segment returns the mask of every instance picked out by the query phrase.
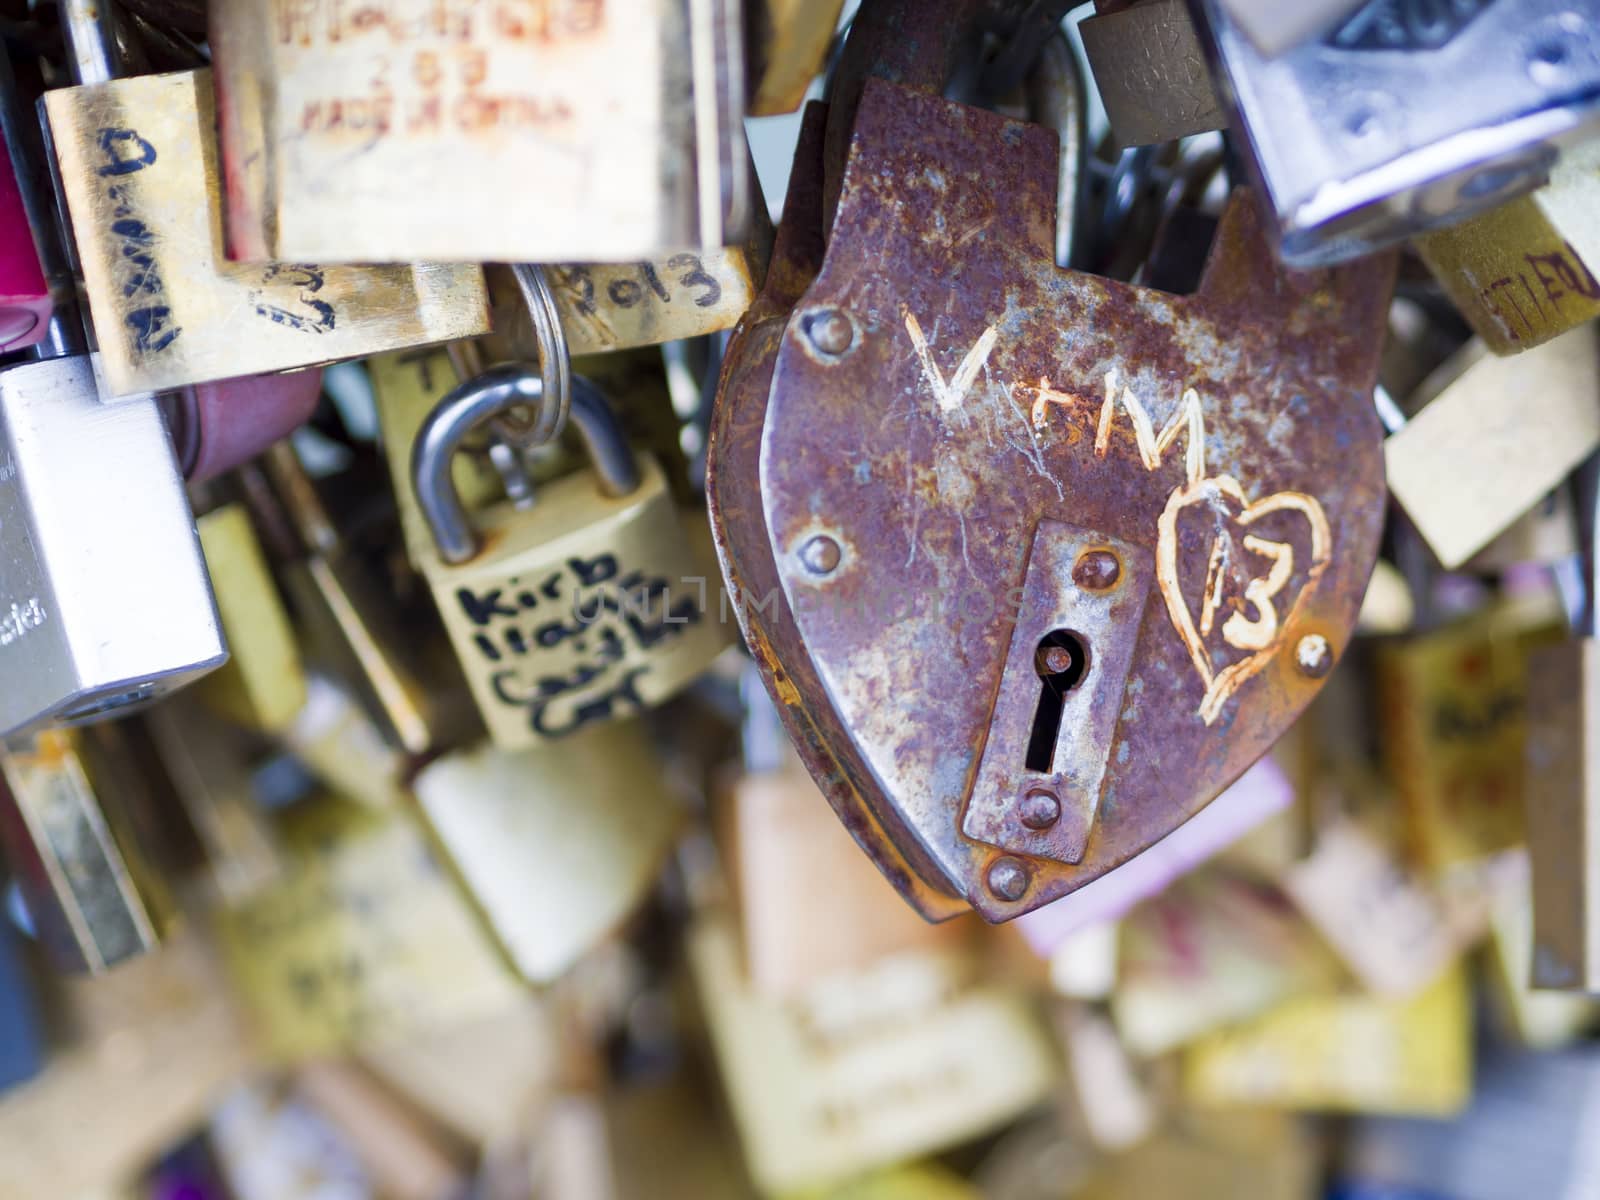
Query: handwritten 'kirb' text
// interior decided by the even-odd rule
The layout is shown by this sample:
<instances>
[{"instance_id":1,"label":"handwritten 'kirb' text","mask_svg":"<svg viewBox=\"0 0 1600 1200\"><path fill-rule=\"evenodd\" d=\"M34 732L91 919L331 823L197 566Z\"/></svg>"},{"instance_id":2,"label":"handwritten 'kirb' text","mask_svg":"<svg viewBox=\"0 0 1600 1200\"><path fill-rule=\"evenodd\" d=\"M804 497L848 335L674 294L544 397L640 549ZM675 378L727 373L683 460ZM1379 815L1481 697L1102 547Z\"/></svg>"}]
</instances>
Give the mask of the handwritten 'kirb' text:
<instances>
[{"instance_id":1,"label":"handwritten 'kirb' text","mask_svg":"<svg viewBox=\"0 0 1600 1200\"><path fill-rule=\"evenodd\" d=\"M638 711L644 707L637 683L652 670L652 658L667 649L685 630L705 619L704 594L675 596L671 580L636 569L626 569L616 554L604 553L591 557L574 557L532 579L511 578L505 586L481 590L461 586L454 594L459 611L475 629L471 639L482 669L488 670L493 696L500 705L527 710L532 729L543 737L560 737L594 721Z\"/></svg>"}]
</instances>

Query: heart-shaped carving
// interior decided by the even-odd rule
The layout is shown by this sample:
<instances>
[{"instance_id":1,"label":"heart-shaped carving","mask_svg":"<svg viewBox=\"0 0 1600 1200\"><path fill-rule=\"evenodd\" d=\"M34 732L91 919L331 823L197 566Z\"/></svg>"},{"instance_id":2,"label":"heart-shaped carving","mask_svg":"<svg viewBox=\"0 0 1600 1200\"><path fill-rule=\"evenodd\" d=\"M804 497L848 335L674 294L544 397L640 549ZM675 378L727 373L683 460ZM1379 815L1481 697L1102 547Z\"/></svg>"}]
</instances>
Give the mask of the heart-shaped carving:
<instances>
[{"instance_id":1,"label":"heart-shaped carving","mask_svg":"<svg viewBox=\"0 0 1600 1200\"><path fill-rule=\"evenodd\" d=\"M1157 583L1174 624L1206 689L1198 712L1207 725L1213 723L1232 694L1267 665L1282 646L1306 600L1315 589L1331 558L1331 530L1322 506L1314 497L1296 492L1280 492L1251 503L1236 479L1226 475L1194 478L1172 492L1158 523L1156 559ZM1311 558L1305 579L1286 616L1279 617L1276 600L1295 572L1293 545L1248 535L1241 539L1245 551L1271 561L1266 575L1251 577L1244 587L1244 601L1256 612L1253 619L1236 610L1222 624L1222 641L1248 655L1215 671L1205 643L1220 604L1229 542L1222 537L1213 538L1198 621L1182 590L1177 570L1178 520L1183 511L1200 504L1218 504L1230 501L1241 507L1236 522L1247 528L1268 515L1291 510L1305 517L1310 530Z\"/></svg>"}]
</instances>

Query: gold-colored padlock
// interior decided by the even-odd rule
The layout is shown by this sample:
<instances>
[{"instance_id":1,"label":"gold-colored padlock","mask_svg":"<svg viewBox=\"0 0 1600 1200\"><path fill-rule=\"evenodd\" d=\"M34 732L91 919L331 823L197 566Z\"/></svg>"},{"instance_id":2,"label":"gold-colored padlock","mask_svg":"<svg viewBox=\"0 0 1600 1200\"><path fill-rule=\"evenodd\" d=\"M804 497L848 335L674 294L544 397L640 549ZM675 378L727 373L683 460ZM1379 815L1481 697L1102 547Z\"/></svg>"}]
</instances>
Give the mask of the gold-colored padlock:
<instances>
[{"instance_id":1,"label":"gold-colored padlock","mask_svg":"<svg viewBox=\"0 0 1600 1200\"><path fill-rule=\"evenodd\" d=\"M518 988L414 822L404 811L380 813L337 797L323 795L294 806L277 824L288 855L283 880L218 913L218 929L227 972L251 1009L265 1046L274 1056L296 1060L344 1047L413 1037L421 1030L474 1018L517 1005Z\"/></svg>"},{"instance_id":2,"label":"gold-colored padlock","mask_svg":"<svg viewBox=\"0 0 1600 1200\"><path fill-rule=\"evenodd\" d=\"M219 0L210 9L210 42L217 75L221 145L228 182L228 253L239 260L389 261L400 255L497 262L624 261L722 245L741 234L750 204L740 118L738 14L732 0L658 0L624 5L612 0L559 0L535 4L402 0L360 10L329 0L299 0L270 5L251 0Z\"/></svg>"},{"instance_id":3,"label":"gold-colored padlock","mask_svg":"<svg viewBox=\"0 0 1600 1200\"><path fill-rule=\"evenodd\" d=\"M417 501L434 534L419 566L427 577L492 739L512 750L571 732L593 721L632 713L666 699L691 682L731 640L731 630L719 617L659 465L648 455L633 455L603 395L581 378L572 380L571 411L593 466L549 485L526 511L508 502L483 513L476 532L451 484L455 453L467 433L496 414L518 406L539 407L544 393L537 375L518 365L493 367L447 396L421 428L411 458Z\"/></svg>"},{"instance_id":4,"label":"gold-colored padlock","mask_svg":"<svg viewBox=\"0 0 1600 1200\"><path fill-rule=\"evenodd\" d=\"M1558 160L1545 187L1472 219L1417 240L1418 251L1472 327L1495 354L1510 355L1535 347L1600 315L1600 169L1600 143L1587 144Z\"/></svg>"},{"instance_id":5,"label":"gold-colored padlock","mask_svg":"<svg viewBox=\"0 0 1600 1200\"><path fill-rule=\"evenodd\" d=\"M300 260L247 266L228 264L222 250L223 181L217 160L216 114L209 70L117 79L101 55L112 42L104 0L87 21L64 21L76 53L78 86L50 91L43 101L108 390L118 396L317 364L480 333L488 328L487 300L480 266L414 263L411 252L373 259L402 265L327 268ZM94 46L96 25L105 44Z\"/></svg>"},{"instance_id":6,"label":"gold-colored padlock","mask_svg":"<svg viewBox=\"0 0 1600 1200\"><path fill-rule=\"evenodd\" d=\"M1420 636L1385 644L1377 661L1384 764L1403 808L1410 854L1423 866L1437 871L1514 846L1524 840L1524 772L1530 653L1559 640L1559 627L1536 604L1506 602Z\"/></svg>"},{"instance_id":7,"label":"gold-colored padlock","mask_svg":"<svg viewBox=\"0 0 1600 1200\"><path fill-rule=\"evenodd\" d=\"M438 758L420 771L412 785L423 818L508 960L525 979L538 984L552 983L621 923L642 898L669 853L685 814L666 789L662 770L645 733L636 722L612 722L561 741L511 754L488 745Z\"/></svg>"},{"instance_id":8,"label":"gold-colored padlock","mask_svg":"<svg viewBox=\"0 0 1600 1200\"><path fill-rule=\"evenodd\" d=\"M1384 443L1387 486L1447 570L1459 567L1548 494L1580 461L1600 445L1600 332L1592 325L1573 330L1513 360L1492 357L1482 342L1471 342L1429 376L1419 390L1427 405Z\"/></svg>"},{"instance_id":9,"label":"gold-colored padlock","mask_svg":"<svg viewBox=\"0 0 1600 1200\"><path fill-rule=\"evenodd\" d=\"M246 509L232 502L198 517L197 526L230 655L228 662L196 684L195 694L217 713L245 727L264 733L280 732L292 722L306 702L306 679L288 614Z\"/></svg>"},{"instance_id":10,"label":"gold-colored padlock","mask_svg":"<svg viewBox=\"0 0 1600 1200\"><path fill-rule=\"evenodd\" d=\"M823 69L843 5L841 0L745 0L746 60L750 94L748 110L750 116L771 116L794 112L799 108L811 83Z\"/></svg>"},{"instance_id":11,"label":"gold-colored padlock","mask_svg":"<svg viewBox=\"0 0 1600 1200\"><path fill-rule=\"evenodd\" d=\"M112 827L122 815L103 787L99 787L84 743L89 733L81 729L44 730L30 739L9 743L0 755L0 832L13 875L18 880L39 936L58 967L95 973L155 949L171 914L170 901L127 830Z\"/></svg>"}]
</instances>

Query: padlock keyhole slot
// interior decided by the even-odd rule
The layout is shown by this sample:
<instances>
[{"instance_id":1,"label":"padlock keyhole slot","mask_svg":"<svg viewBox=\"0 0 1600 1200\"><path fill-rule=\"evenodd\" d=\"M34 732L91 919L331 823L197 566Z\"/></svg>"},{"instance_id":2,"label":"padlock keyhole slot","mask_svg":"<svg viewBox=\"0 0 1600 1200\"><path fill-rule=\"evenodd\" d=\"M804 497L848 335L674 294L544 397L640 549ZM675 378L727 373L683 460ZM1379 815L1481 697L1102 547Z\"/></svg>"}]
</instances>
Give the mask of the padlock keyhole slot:
<instances>
[{"instance_id":1,"label":"padlock keyhole slot","mask_svg":"<svg viewBox=\"0 0 1600 1200\"><path fill-rule=\"evenodd\" d=\"M1052 774L1057 740L1066 695L1080 683L1088 667L1088 650L1079 636L1067 630L1053 630L1040 640L1034 654L1034 667L1040 678L1040 693L1025 759L1026 769L1041 774Z\"/></svg>"}]
</instances>

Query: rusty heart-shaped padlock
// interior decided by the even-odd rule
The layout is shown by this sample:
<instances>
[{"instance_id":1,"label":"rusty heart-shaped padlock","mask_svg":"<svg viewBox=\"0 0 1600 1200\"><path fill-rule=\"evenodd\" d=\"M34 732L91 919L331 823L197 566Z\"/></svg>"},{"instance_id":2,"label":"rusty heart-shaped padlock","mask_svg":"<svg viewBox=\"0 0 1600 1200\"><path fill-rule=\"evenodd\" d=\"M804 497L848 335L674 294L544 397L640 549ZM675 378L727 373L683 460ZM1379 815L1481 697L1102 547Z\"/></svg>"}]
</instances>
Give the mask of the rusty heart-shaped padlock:
<instances>
[{"instance_id":1,"label":"rusty heart-shaped padlock","mask_svg":"<svg viewBox=\"0 0 1600 1200\"><path fill-rule=\"evenodd\" d=\"M914 905L934 918L968 902L990 921L1006 920L1060 897L1126 861L1186 821L1266 751L1308 703L1347 643L1376 554L1385 509L1380 427L1370 402L1395 266L1390 255L1318 272L1291 272L1275 263L1248 194L1229 200L1198 292L1183 297L1056 268L1057 137L1051 132L881 78L866 68L856 103L836 94L829 124L850 119L848 151L820 270L795 301L810 260L779 266L729 351L712 450L713 518L749 643L812 771L861 843Z\"/></svg>"}]
</instances>

